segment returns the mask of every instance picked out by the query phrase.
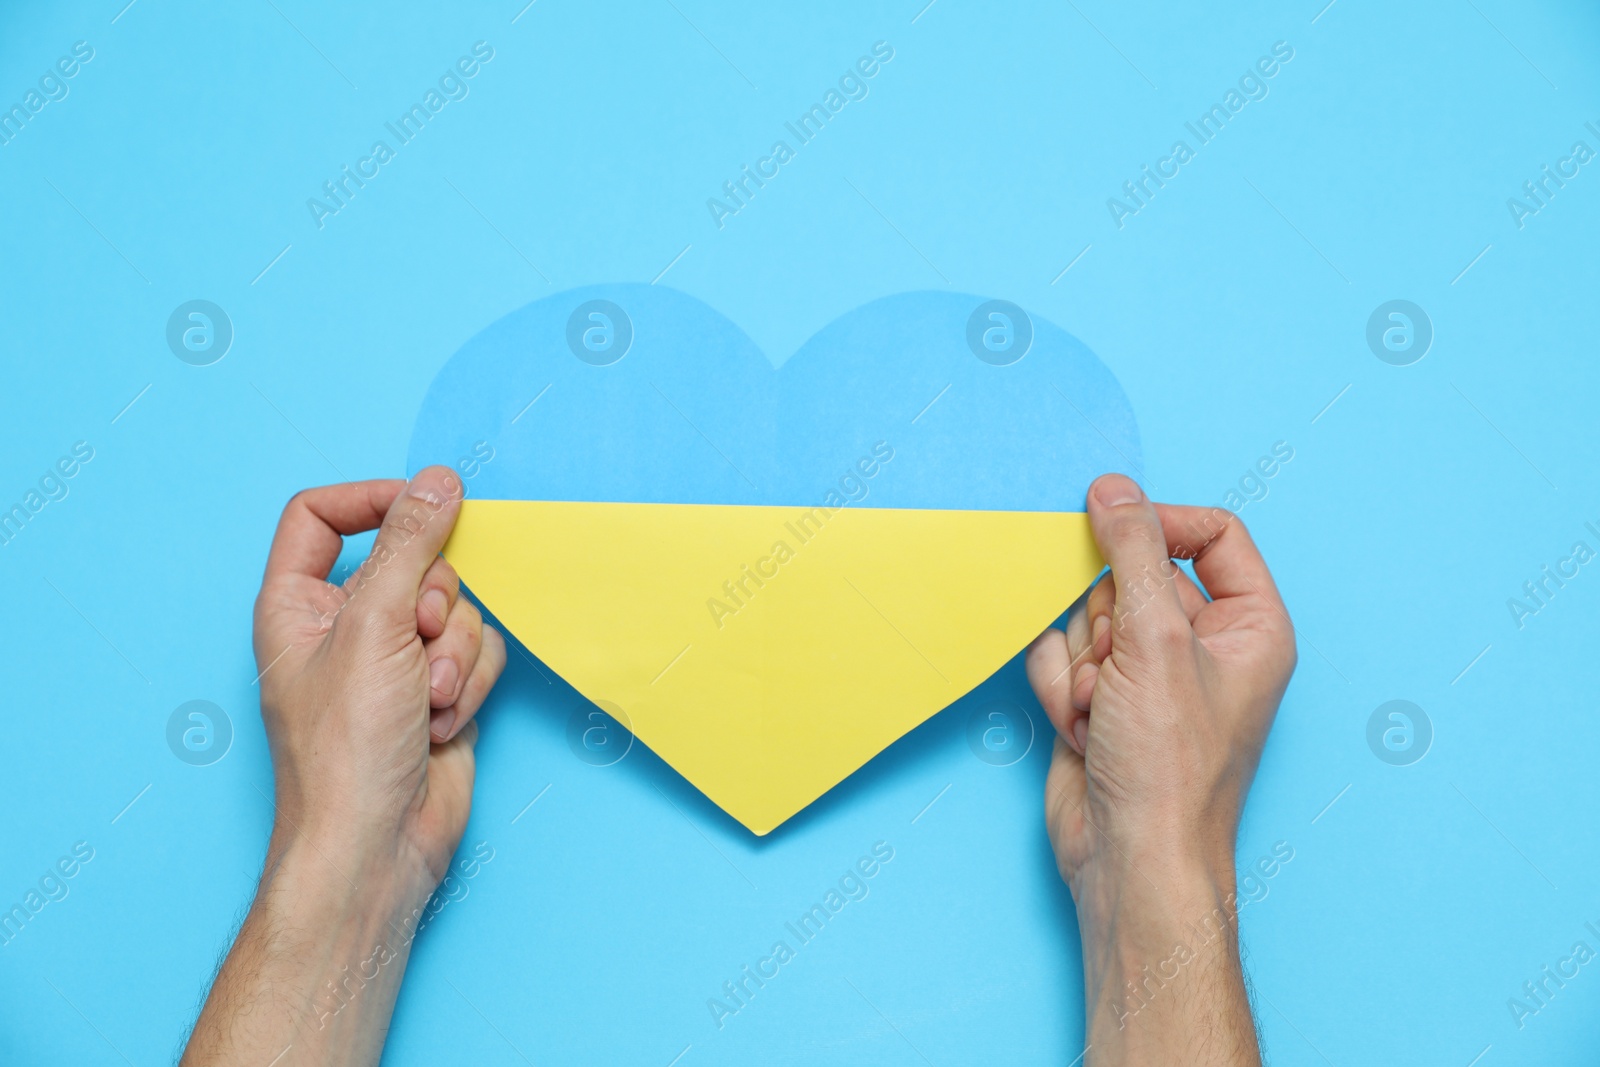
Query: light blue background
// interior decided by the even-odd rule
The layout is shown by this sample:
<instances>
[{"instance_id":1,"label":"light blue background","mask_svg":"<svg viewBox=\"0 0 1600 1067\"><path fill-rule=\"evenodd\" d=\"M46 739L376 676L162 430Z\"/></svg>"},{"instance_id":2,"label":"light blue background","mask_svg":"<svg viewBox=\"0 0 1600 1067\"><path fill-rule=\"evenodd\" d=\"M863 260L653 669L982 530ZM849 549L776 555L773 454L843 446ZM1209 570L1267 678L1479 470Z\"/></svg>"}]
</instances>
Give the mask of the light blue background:
<instances>
[{"instance_id":1,"label":"light blue background","mask_svg":"<svg viewBox=\"0 0 1600 1067\"><path fill-rule=\"evenodd\" d=\"M1600 977L1590 965L1519 1031L1505 1003L1600 919L1595 706L1598 577L1587 568L1519 631L1505 603L1600 520L1594 429L1600 175L1591 164L1520 230L1505 202L1600 120L1596 12L1588 5L1246 3L1221 12L1094 1L1006 8L954 0L762 11L695 0L608 5L549 0L338 14L298 0L216 5L116 1L0 14L0 100L10 105L81 38L96 56L0 155L1 498L8 506L80 438L96 457L0 554L10 695L0 901L9 906L79 839L97 856L0 954L0 1061L33 1065L170 1062L258 871L272 809L249 641L250 606L277 511L297 487L399 472L422 393L449 353L508 310L567 287L658 278L724 312L777 361L842 313L882 294L941 287L1014 299L1084 340L1117 374L1139 415L1149 483L1161 498L1215 503L1279 440L1296 454L1243 513L1272 564L1301 635L1301 662L1266 751L1238 845L1243 864L1287 840L1296 852L1242 922L1265 1042L1274 1063L1580 1063L1600 1037ZM563 738L575 696L517 657L485 713L471 842L489 841L496 855L418 943L386 1062L868 1063L1068 1063L1083 1046L1076 922L1042 835L1040 800L1047 745L1005 769L972 757L965 717L984 698L1030 699L1015 663L767 841L752 839L644 750L601 770L574 759ZM897 51L870 88L721 231L704 204L878 39ZM878 839L896 858L756 1000L718 1032L704 1004ZM318 231L304 203L479 39L496 58L348 207ZM1281 39L1296 53L1256 101L1120 231L1104 204ZM204 369L174 359L162 336L172 308L196 297L225 306L238 333L228 357ZM175 760L163 736L172 709L198 697L225 707L237 734L225 759L200 769ZM1421 363L1389 367L1365 347L1367 315L1392 297L1426 307L1437 335ZM1393 768L1366 747L1367 716L1393 697L1422 705L1437 735L1420 763Z\"/></svg>"}]
</instances>

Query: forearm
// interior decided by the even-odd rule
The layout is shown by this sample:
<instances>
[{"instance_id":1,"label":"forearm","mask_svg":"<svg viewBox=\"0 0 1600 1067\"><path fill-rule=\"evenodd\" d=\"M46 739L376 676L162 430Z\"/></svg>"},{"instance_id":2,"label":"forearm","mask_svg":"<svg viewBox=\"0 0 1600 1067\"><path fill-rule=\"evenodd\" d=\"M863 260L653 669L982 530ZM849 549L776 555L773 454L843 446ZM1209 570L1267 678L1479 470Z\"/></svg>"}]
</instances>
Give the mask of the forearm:
<instances>
[{"instance_id":1,"label":"forearm","mask_svg":"<svg viewBox=\"0 0 1600 1067\"><path fill-rule=\"evenodd\" d=\"M1179 1063L1201 1067L1234 1067L1259 1064L1259 1052L1238 951L1236 900L1232 864L1165 863L1148 859L1103 877L1087 873L1077 887L1085 969L1086 1067L1138 1067Z\"/></svg>"},{"instance_id":2,"label":"forearm","mask_svg":"<svg viewBox=\"0 0 1600 1067\"><path fill-rule=\"evenodd\" d=\"M420 910L429 895L430 885L420 866L398 856L357 852L293 837L283 844L275 838L253 905L213 985L183 1057L183 1067L222 1065L375 1064L380 1056Z\"/></svg>"}]
</instances>

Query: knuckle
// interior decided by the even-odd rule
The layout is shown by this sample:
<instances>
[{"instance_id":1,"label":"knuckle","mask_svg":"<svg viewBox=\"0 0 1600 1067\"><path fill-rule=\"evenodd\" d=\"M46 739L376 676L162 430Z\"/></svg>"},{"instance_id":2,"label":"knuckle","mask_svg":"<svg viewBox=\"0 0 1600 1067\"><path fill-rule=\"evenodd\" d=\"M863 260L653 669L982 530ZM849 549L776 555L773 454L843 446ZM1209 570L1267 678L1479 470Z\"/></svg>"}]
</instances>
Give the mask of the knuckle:
<instances>
[{"instance_id":1,"label":"knuckle","mask_svg":"<svg viewBox=\"0 0 1600 1067\"><path fill-rule=\"evenodd\" d=\"M1279 620L1277 624L1277 634L1278 642L1286 651L1291 659L1297 658L1297 635L1294 627L1288 619L1284 618Z\"/></svg>"},{"instance_id":2,"label":"knuckle","mask_svg":"<svg viewBox=\"0 0 1600 1067\"><path fill-rule=\"evenodd\" d=\"M303 489L292 494L285 504L280 517L280 524L293 513L299 511L310 511L311 490Z\"/></svg>"},{"instance_id":3,"label":"knuckle","mask_svg":"<svg viewBox=\"0 0 1600 1067\"><path fill-rule=\"evenodd\" d=\"M455 568L441 555L432 565L435 580L447 588L456 588L459 584L459 576Z\"/></svg>"},{"instance_id":4,"label":"knuckle","mask_svg":"<svg viewBox=\"0 0 1600 1067\"><path fill-rule=\"evenodd\" d=\"M1173 612L1151 612L1146 631L1153 645L1165 651L1171 651L1187 648L1192 641L1193 633L1187 621Z\"/></svg>"},{"instance_id":5,"label":"knuckle","mask_svg":"<svg viewBox=\"0 0 1600 1067\"><path fill-rule=\"evenodd\" d=\"M1192 554L1197 555L1223 535L1231 527L1237 524L1241 530L1245 527L1235 511L1219 506L1215 506L1206 510L1200 518L1189 520L1188 527L1189 538L1191 542Z\"/></svg>"},{"instance_id":6,"label":"knuckle","mask_svg":"<svg viewBox=\"0 0 1600 1067\"><path fill-rule=\"evenodd\" d=\"M1109 533L1113 541L1120 544L1133 544L1148 540L1148 530L1149 524L1145 516L1139 513L1129 514L1124 513L1111 516L1109 523Z\"/></svg>"}]
</instances>

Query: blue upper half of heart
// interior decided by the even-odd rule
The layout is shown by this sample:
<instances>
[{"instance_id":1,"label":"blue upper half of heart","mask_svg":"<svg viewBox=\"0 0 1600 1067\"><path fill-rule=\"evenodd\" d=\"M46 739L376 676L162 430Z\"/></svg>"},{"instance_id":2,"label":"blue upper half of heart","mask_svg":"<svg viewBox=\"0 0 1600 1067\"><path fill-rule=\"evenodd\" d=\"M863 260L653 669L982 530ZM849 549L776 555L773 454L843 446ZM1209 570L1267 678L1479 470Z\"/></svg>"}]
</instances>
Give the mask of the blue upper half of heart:
<instances>
[{"instance_id":1,"label":"blue upper half of heart","mask_svg":"<svg viewBox=\"0 0 1600 1067\"><path fill-rule=\"evenodd\" d=\"M832 321L777 370L736 324L688 294L655 285L618 284L577 289L531 303L494 323L464 345L441 370L424 400L411 440L408 471L439 462L457 468L475 498L623 502L811 505L844 501L896 508L1082 511L1088 484L1101 473L1119 471L1143 480L1136 420L1118 381L1084 344L1044 319L978 296L915 291L875 300Z\"/></svg>"}]
</instances>

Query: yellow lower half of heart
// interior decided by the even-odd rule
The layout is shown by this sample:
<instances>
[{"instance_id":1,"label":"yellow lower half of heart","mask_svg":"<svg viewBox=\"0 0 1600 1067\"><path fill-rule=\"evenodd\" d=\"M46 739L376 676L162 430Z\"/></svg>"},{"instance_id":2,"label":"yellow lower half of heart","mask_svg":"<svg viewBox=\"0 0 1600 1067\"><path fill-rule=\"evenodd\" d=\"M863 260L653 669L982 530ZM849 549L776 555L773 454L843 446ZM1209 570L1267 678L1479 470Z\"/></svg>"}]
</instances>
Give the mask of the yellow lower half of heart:
<instances>
[{"instance_id":1,"label":"yellow lower half of heart","mask_svg":"<svg viewBox=\"0 0 1600 1067\"><path fill-rule=\"evenodd\" d=\"M1066 609L1104 567L1083 513L618 503L467 500L444 553L469 588L521 642L588 699L619 707L637 737L755 834L767 834L900 737L981 683Z\"/></svg>"}]
</instances>

